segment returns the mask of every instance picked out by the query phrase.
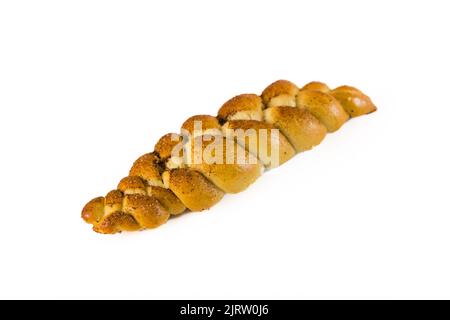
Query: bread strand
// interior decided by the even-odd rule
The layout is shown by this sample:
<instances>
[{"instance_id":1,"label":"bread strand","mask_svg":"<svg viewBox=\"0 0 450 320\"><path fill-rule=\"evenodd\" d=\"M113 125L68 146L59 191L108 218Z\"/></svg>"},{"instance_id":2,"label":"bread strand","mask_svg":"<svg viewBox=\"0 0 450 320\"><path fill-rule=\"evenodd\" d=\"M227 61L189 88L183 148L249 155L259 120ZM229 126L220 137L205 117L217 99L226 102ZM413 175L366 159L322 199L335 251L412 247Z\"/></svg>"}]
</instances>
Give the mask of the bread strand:
<instances>
[{"instance_id":1,"label":"bread strand","mask_svg":"<svg viewBox=\"0 0 450 320\"><path fill-rule=\"evenodd\" d=\"M244 94L236 96L226 102L220 109L217 117L202 115L190 117L182 126L182 130L190 134L176 156L173 151L186 136L172 133L164 135L155 146L155 150L138 158L130 170L129 175L120 181L116 190L112 190L104 197L94 198L86 204L82 211L82 218L88 223L93 225L93 230L100 233L110 234L125 231L132 231L158 227L166 222L171 215L179 215L187 210L198 211L208 209L221 200L225 193L235 193L243 191L259 177L265 168L270 169L287 161L297 153L308 150L319 144L328 132L335 132L350 118L359 116L373 112L377 109L370 98L354 87L342 86L331 90L326 84L319 82L310 82L300 89L293 83L286 80L278 80L267 87L260 96L253 94ZM224 138L231 135L234 139L233 148L243 150L246 158L258 158L253 164L237 164L236 159L230 164L187 163L186 156L192 151L187 145L199 138L207 148L206 136ZM273 164L269 157L262 158L260 150L250 150L247 142L232 134L237 129L247 129L262 130L279 129L278 145L280 154L277 163ZM202 121L202 131L195 132L195 121ZM257 148L267 148L270 155L272 145L265 146L260 143Z\"/></svg>"}]
</instances>

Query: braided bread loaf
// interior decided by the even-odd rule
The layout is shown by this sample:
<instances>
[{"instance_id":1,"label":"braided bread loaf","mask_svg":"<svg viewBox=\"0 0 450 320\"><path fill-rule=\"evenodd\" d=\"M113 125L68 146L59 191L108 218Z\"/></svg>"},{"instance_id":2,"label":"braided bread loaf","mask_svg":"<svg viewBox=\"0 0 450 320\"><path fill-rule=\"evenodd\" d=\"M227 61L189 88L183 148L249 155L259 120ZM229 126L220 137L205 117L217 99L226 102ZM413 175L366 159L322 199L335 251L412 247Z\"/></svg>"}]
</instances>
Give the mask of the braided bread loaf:
<instances>
[{"instance_id":1,"label":"braided bread loaf","mask_svg":"<svg viewBox=\"0 0 450 320\"><path fill-rule=\"evenodd\" d=\"M116 190L111 191L104 197L95 198L86 204L82 211L82 218L88 223L93 224L94 231L101 233L115 233L123 231L131 231L157 227L166 222L171 215L179 215L187 210L198 211L208 209L221 200L225 193L237 193L243 191L259 177L265 169L273 168L287 161L297 153L308 150L319 144L328 132L335 132L350 118L374 112L376 108L370 98L357 89L349 86L342 86L332 90L324 83L312 82L299 89L294 83L284 80L279 80L268 86L260 96L253 94L241 94L227 101L220 109L217 116L200 115L189 118L182 126L182 134L166 134L156 144L153 152L143 155L135 161L127 177L120 181ZM238 131L252 129L250 137L237 134ZM209 150L213 141L220 142L221 147ZM261 133L267 133L269 138L262 142ZM257 144L249 143L252 137ZM201 128L196 127L196 123L201 123Z\"/></svg>"}]
</instances>

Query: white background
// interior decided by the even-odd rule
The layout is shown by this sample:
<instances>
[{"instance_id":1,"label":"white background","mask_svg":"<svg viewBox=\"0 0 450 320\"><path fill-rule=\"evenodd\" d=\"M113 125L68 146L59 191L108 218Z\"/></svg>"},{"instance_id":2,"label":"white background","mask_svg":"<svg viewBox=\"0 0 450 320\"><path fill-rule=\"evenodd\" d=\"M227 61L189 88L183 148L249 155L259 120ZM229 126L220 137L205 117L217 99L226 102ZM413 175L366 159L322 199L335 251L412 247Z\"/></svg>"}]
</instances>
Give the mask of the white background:
<instances>
[{"instance_id":1,"label":"white background","mask_svg":"<svg viewBox=\"0 0 450 320\"><path fill-rule=\"evenodd\" d=\"M1 1L0 6L0 84L1 136L0 298L348 298L450 298L449 122L450 112L449 79L449 23L447 1L182 1L88 1ZM354 119L312 151L301 154L283 166L268 173L243 193L227 197L208 212L184 215L155 230L111 236L97 235L79 216L85 202L114 188L138 156L152 150L160 135L177 130L186 118L195 114L215 114L225 100L242 92L259 92L272 81L282 78L292 80L301 86L312 80L324 81L333 87L344 84L355 85L371 96L380 110L372 115Z\"/></svg>"}]
</instances>

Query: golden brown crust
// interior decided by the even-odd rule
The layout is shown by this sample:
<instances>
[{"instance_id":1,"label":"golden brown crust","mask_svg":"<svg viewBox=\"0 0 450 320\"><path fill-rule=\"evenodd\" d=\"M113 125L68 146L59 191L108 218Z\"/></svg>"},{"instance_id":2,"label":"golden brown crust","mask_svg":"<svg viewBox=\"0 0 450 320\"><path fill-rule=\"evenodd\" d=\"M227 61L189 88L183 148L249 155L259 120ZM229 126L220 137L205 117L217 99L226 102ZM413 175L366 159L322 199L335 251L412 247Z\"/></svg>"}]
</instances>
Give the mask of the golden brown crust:
<instances>
[{"instance_id":1,"label":"golden brown crust","mask_svg":"<svg viewBox=\"0 0 450 320\"><path fill-rule=\"evenodd\" d=\"M231 120L226 123L226 127L230 129L235 129L233 130L240 129L246 130L249 129L253 129L257 130L264 129L268 130L272 129L276 129L276 127L271 124L262 121L250 120Z\"/></svg>"},{"instance_id":2,"label":"golden brown crust","mask_svg":"<svg viewBox=\"0 0 450 320\"><path fill-rule=\"evenodd\" d=\"M326 127L308 111L304 109L288 107L274 107L265 110L265 118L268 123L271 123L281 130L281 132L285 135L296 150L298 152L309 150L320 143L324 138L327 132Z\"/></svg>"},{"instance_id":3,"label":"golden brown crust","mask_svg":"<svg viewBox=\"0 0 450 320\"><path fill-rule=\"evenodd\" d=\"M132 215L119 211L115 211L100 221L98 224L94 225L93 230L96 232L104 234L112 234L124 231L136 231L141 229L141 227Z\"/></svg>"},{"instance_id":4,"label":"golden brown crust","mask_svg":"<svg viewBox=\"0 0 450 320\"><path fill-rule=\"evenodd\" d=\"M376 106L373 103L369 97L356 88L349 86L340 86L331 91L331 95L332 95L339 101L346 111L351 117L355 117L371 113L377 110Z\"/></svg>"},{"instance_id":5,"label":"golden brown crust","mask_svg":"<svg viewBox=\"0 0 450 320\"><path fill-rule=\"evenodd\" d=\"M188 164L189 167L200 172L222 190L227 193L237 193L243 191L259 177L263 169L261 163L247 151L232 140L221 136L217 136L209 140L205 140L203 135L194 139L191 150L192 158L192 162ZM196 143L199 147L193 147Z\"/></svg>"},{"instance_id":6,"label":"golden brown crust","mask_svg":"<svg viewBox=\"0 0 450 320\"><path fill-rule=\"evenodd\" d=\"M186 208L184 205L176 196L171 190L161 187L155 186L151 186L153 187L148 187L148 194L154 197L162 204L164 208L166 208L171 215L178 215L185 212Z\"/></svg>"},{"instance_id":7,"label":"golden brown crust","mask_svg":"<svg viewBox=\"0 0 450 320\"><path fill-rule=\"evenodd\" d=\"M103 197L97 197L88 202L84 207L81 215L82 217L85 221L86 222L90 224L94 224L98 222L102 217L104 213L104 202L105 198Z\"/></svg>"},{"instance_id":8,"label":"golden brown crust","mask_svg":"<svg viewBox=\"0 0 450 320\"><path fill-rule=\"evenodd\" d=\"M207 129L208 131L212 130L218 130L216 131L220 133L221 131L221 127L217 118L209 115L196 115L187 119L183 124L181 128L186 131L191 135L198 135L203 134ZM198 129L199 129L203 131L204 132L196 132L193 130ZM197 125L200 125L200 128L195 128L195 125L197 121Z\"/></svg>"},{"instance_id":9,"label":"golden brown crust","mask_svg":"<svg viewBox=\"0 0 450 320\"><path fill-rule=\"evenodd\" d=\"M118 187L119 190L126 194L129 193L137 193L146 194L146 186L144 182L140 177L134 176L129 176L124 178L119 182Z\"/></svg>"},{"instance_id":10,"label":"golden brown crust","mask_svg":"<svg viewBox=\"0 0 450 320\"><path fill-rule=\"evenodd\" d=\"M160 160L155 152L153 152L144 155L138 158L134 163L129 173L130 176L136 176L140 177L145 180L146 180L149 185L162 185L162 181L160 173L161 173L162 169L159 163Z\"/></svg>"},{"instance_id":11,"label":"golden brown crust","mask_svg":"<svg viewBox=\"0 0 450 320\"><path fill-rule=\"evenodd\" d=\"M105 197L105 206L107 206L122 205L123 197L124 197L122 192L119 190L111 190Z\"/></svg>"},{"instance_id":12,"label":"golden brown crust","mask_svg":"<svg viewBox=\"0 0 450 320\"><path fill-rule=\"evenodd\" d=\"M119 190L111 190L105 197L105 204L103 217L107 216L112 213L117 211L121 211L124 197L124 194Z\"/></svg>"},{"instance_id":13,"label":"golden brown crust","mask_svg":"<svg viewBox=\"0 0 450 320\"><path fill-rule=\"evenodd\" d=\"M94 224L94 231L101 233L114 233L124 231L132 231L144 228L149 228L156 227L165 222L168 214L179 214L185 211L185 207L177 197L172 192L161 187L153 186L148 187L148 192L145 183L138 177L133 177L129 176L122 179L119 185L119 190L113 190L108 193L104 199L100 198L96 198L86 205L87 209L83 210L83 218L87 219L87 222ZM91 218L95 212L95 219ZM102 202L105 203L103 208Z\"/></svg>"},{"instance_id":14,"label":"golden brown crust","mask_svg":"<svg viewBox=\"0 0 450 320\"><path fill-rule=\"evenodd\" d=\"M168 211L163 207L155 197L145 195L137 194L132 194L130 195L126 195L123 202L123 207L122 211L131 215L138 223L142 228L154 228L159 226L167 221L170 215Z\"/></svg>"},{"instance_id":15,"label":"golden brown crust","mask_svg":"<svg viewBox=\"0 0 450 320\"><path fill-rule=\"evenodd\" d=\"M194 170L182 168L183 169L176 169L164 172L165 180L168 180L168 186L183 203L188 208L192 211L202 211L211 207L221 200L224 195L224 193L200 173Z\"/></svg>"},{"instance_id":16,"label":"golden brown crust","mask_svg":"<svg viewBox=\"0 0 450 320\"><path fill-rule=\"evenodd\" d=\"M339 129L349 118L349 116L345 110L337 100L333 96L319 91L307 90L303 90L298 93L296 100L297 106L300 108L305 108L321 121L327 128L328 132L333 132Z\"/></svg>"},{"instance_id":17,"label":"golden brown crust","mask_svg":"<svg viewBox=\"0 0 450 320\"><path fill-rule=\"evenodd\" d=\"M169 133L163 136L162 136L155 146L154 150L159 156L161 160L166 160L172 156L172 152L174 148L183 142L183 137L175 133ZM182 157L183 155L183 149L179 147L179 152L176 156Z\"/></svg>"},{"instance_id":18,"label":"golden brown crust","mask_svg":"<svg viewBox=\"0 0 450 320\"><path fill-rule=\"evenodd\" d=\"M253 119L256 120L262 120L262 111L263 107L262 100L258 95L254 94L242 94L232 98L226 102L221 107L218 112L218 118L222 121L230 120L234 116L239 112L247 114L249 118L252 117L259 117L259 119Z\"/></svg>"},{"instance_id":19,"label":"golden brown crust","mask_svg":"<svg viewBox=\"0 0 450 320\"><path fill-rule=\"evenodd\" d=\"M280 132L278 132L278 140L272 141L271 139L273 130L280 130L273 125L265 122L251 120L233 120L227 122L224 126L226 134L231 134L241 146L244 146L247 151L256 156L261 160L266 167L273 167L283 164L294 156L296 152L295 150L286 137ZM279 158L273 161L272 156L272 144L273 142L277 143ZM260 141L261 137L266 137L267 141ZM244 131L245 135L238 131L240 129Z\"/></svg>"},{"instance_id":20,"label":"golden brown crust","mask_svg":"<svg viewBox=\"0 0 450 320\"><path fill-rule=\"evenodd\" d=\"M309 90L320 91L326 93L327 93L331 90L330 89L325 83L316 81L311 81L313 82L310 82L301 88L301 90Z\"/></svg>"},{"instance_id":21,"label":"golden brown crust","mask_svg":"<svg viewBox=\"0 0 450 320\"><path fill-rule=\"evenodd\" d=\"M283 94L294 96L296 95L299 89L298 88L295 84L287 80L277 80L264 89L261 95L262 98L265 104L269 103L270 99Z\"/></svg>"},{"instance_id":22,"label":"golden brown crust","mask_svg":"<svg viewBox=\"0 0 450 320\"><path fill-rule=\"evenodd\" d=\"M278 80L271 84L262 92L261 96L264 103L267 107L277 106L284 105L290 105L292 99L295 103L295 97L299 90L297 86L293 83L289 81L285 80Z\"/></svg>"}]
</instances>

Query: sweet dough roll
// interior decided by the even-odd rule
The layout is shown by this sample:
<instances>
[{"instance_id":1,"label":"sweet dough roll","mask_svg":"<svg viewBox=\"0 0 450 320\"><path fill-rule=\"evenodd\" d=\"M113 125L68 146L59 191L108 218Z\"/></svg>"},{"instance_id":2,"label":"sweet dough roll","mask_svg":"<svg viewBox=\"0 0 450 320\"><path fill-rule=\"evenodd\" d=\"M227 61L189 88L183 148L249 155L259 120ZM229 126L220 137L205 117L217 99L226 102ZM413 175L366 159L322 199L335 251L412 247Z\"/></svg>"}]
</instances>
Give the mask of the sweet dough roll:
<instances>
[{"instance_id":1,"label":"sweet dough roll","mask_svg":"<svg viewBox=\"0 0 450 320\"><path fill-rule=\"evenodd\" d=\"M136 160L130 170L129 175L121 180L116 189L111 191L104 197L94 198L85 205L82 211L82 218L88 223L93 224L93 229L100 233L112 233L154 228L165 223L171 215L177 215L187 210L201 211L211 207L221 200L225 193L235 193L243 191L260 176L265 167L271 168L287 161L296 153L308 150L319 144L328 132L335 132L351 117L355 117L376 111L376 107L369 97L354 87L342 86L332 90L323 82L310 82L300 89L292 82L285 80L278 80L267 87L260 96L253 94L244 94L234 97L223 104L216 117L205 115L199 115L189 118L183 123L180 134L167 134L158 141L153 152L145 154ZM262 133L267 133L267 141L262 140ZM272 158L278 149L279 159ZM271 139L276 131L277 139Z\"/></svg>"}]
</instances>

